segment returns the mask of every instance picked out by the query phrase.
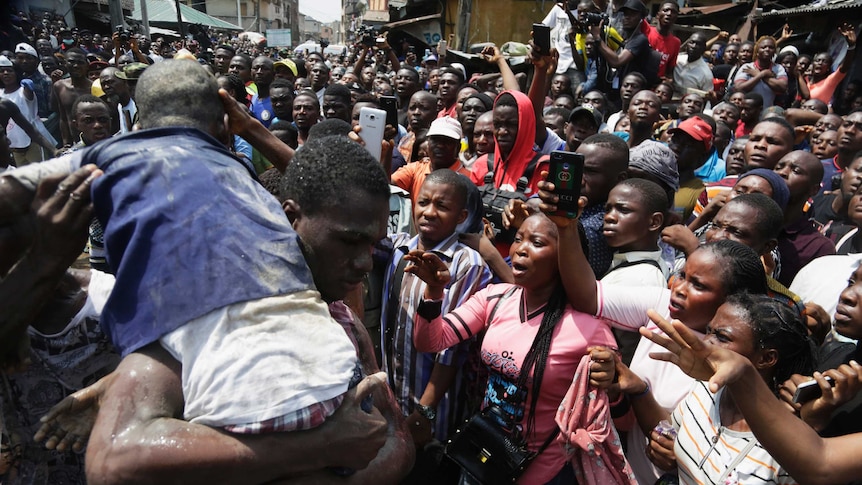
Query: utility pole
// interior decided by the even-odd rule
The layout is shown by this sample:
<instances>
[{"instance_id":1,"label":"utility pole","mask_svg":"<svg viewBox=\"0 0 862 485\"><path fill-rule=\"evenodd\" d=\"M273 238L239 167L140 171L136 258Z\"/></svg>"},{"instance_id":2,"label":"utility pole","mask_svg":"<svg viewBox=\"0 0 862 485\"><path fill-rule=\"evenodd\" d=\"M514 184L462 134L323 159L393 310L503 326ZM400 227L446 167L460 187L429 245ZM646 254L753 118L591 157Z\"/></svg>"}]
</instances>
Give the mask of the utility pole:
<instances>
[{"instance_id":1,"label":"utility pole","mask_svg":"<svg viewBox=\"0 0 862 485\"><path fill-rule=\"evenodd\" d=\"M144 31L144 36L148 39L150 39L150 27L148 19L147 0L140 0L141 9L142 23Z\"/></svg>"},{"instance_id":2,"label":"utility pole","mask_svg":"<svg viewBox=\"0 0 862 485\"><path fill-rule=\"evenodd\" d=\"M472 0L459 0L459 15L456 30L458 33L458 38L459 42L457 48L463 51L467 51L469 45L470 31L470 23L472 7Z\"/></svg>"},{"instance_id":3,"label":"utility pole","mask_svg":"<svg viewBox=\"0 0 862 485\"><path fill-rule=\"evenodd\" d=\"M109 0L108 4L112 31L116 30L116 26L125 25L123 17L122 9L121 0Z\"/></svg>"},{"instance_id":4,"label":"utility pole","mask_svg":"<svg viewBox=\"0 0 862 485\"><path fill-rule=\"evenodd\" d=\"M186 38L186 34L183 22L182 17L179 0L174 0L176 10L178 26L178 31L183 41L184 46L187 39Z\"/></svg>"},{"instance_id":5,"label":"utility pole","mask_svg":"<svg viewBox=\"0 0 862 485\"><path fill-rule=\"evenodd\" d=\"M255 13L254 28L253 32L260 32L260 0L256 0L254 1Z\"/></svg>"}]
</instances>

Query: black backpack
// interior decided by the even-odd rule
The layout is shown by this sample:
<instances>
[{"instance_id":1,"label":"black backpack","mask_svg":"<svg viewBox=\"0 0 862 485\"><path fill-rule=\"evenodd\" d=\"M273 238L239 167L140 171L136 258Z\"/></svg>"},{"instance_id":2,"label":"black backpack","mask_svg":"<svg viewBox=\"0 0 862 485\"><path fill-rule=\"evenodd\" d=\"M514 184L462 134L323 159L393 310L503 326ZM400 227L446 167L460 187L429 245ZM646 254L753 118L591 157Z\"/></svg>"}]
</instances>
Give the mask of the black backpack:
<instances>
[{"instance_id":1,"label":"black backpack","mask_svg":"<svg viewBox=\"0 0 862 485\"><path fill-rule=\"evenodd\" d=\"M504 209L508 206L510 199L527 200L525 193L542 153L537 153L527 165L522 175L517 182L516 191L509 191L500 189L495 186L493 161L494 153L490 152L487 159L488 171L484 177L484 186L480 188L482 197L484 217L491 223L494 231L494 241L498 243L512 244L516 232L514 228L506 229L503 225L502 221Z\"/></svg>"}]
</instances>

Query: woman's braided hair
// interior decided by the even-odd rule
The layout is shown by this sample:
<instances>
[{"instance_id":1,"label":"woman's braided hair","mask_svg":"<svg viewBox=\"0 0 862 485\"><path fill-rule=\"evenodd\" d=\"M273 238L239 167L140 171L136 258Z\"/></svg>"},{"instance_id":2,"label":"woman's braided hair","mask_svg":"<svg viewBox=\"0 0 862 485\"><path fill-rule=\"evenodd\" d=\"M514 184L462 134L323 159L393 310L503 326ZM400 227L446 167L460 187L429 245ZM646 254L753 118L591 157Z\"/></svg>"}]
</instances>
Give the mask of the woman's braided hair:
<instances>
[{"instance_id":1,"label":"woman's braided hair","mask_svg":"<svg viewBox=\"0 0 862 485\"><path fill-rule=\"evenodd\" d=\"M720 240L703 245L696 250L711 251L715 257L720 260L718 267L723 273L724 292L727 296L741 291L745 291L755 294L767 294L768 290L765 271L760 259L756 252L749 247L736 241L726 240Z\"/></svg>"},{"instance_id":2,"label":"woman's braided hair","mask_svg":"<svg viewBox=\"0 0 862 485\"><path fill-rule=\"evenodd\" d=\"M810 375L814 368L814 346L808 335L807 328L797 313L785 304L765 295L754 295L744 291L728 297L726 303L732 306L744 316L751 328L756 349L775 349L778 353L778 358L774 368L774 381L770 385L774 393L778 394L779 386L794 374Z\"/></svg>"}]
</instances>

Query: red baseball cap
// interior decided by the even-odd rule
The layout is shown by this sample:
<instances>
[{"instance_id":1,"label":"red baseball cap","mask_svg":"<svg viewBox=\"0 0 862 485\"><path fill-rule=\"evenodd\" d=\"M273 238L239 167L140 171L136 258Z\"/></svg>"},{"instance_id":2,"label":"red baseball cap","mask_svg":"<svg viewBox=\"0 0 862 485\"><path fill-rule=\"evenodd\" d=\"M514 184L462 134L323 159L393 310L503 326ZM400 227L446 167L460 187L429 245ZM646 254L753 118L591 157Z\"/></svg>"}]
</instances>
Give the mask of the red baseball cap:
<instances>
[{"instance_id":1,"label":"red baseball cap","mask_svg":"<svg viewBox=\"0 0 862 485\"><path fill-rule=\"evenodd\" d=\"M677 127L668 131L669 135L679 131L682 131L696 140L704 143L706 150L710 150L713 139L713 131L711 126L704 120L696 116L691 116L691 117L681 122Z\"/></svg>"}]
</instances>

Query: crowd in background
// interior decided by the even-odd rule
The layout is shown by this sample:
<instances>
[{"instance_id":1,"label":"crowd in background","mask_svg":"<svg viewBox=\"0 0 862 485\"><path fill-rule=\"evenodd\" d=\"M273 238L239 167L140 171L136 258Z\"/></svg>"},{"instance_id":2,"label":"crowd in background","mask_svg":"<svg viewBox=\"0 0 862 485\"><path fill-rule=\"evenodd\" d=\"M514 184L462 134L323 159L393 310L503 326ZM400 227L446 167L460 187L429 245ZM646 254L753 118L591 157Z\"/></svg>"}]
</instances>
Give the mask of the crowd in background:
<instances>
[{"instance_id":1,"label":"crowd in background","mask_svg":"<svg viewBox=\"0 0 862 485\"><path fill-rule=\"evenodd\" d=\"M0 56L0 347L2 355L0 467L1 483L77 483L177 481L337 483L483 483L447 458L445 448L471 416L494 408L506 433L535 453L517 484L623 483L854 483L862 480L858 459L829 447L853 449L862 431L862 372L857 341L862 335L862 93L854 64L858 25L836 23L827 46L792 41L795 26L785 25L779 38L699 31L677 37L678 3L660 1L651 12L640 0L570 1L553 5L526 42L458 49L418 44L393 32L364 30L341 52L292 51L194 25L188 39L174 40L119 28L99 32L68 27L60 15L18 13ZM583 163L577 207L562 208L557 158ZM388 116L382 140L373 139L367 120L378 113ZM814 396L799 398L809 381L816 382Z\"/></svg>"}]
</instances>

